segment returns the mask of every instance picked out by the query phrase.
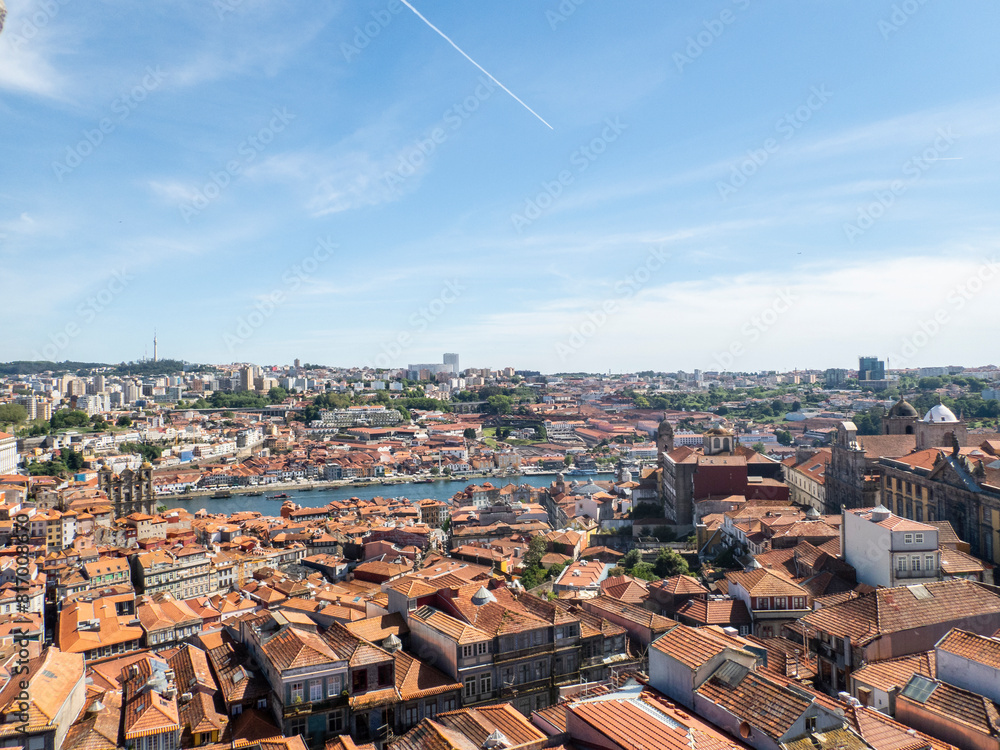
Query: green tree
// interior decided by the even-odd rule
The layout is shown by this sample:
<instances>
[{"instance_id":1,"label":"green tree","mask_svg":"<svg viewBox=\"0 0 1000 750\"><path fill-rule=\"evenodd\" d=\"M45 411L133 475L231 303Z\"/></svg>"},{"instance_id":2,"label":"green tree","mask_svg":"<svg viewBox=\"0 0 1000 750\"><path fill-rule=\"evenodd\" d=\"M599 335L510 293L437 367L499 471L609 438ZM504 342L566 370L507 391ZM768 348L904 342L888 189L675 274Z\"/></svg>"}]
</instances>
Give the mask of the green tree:
<instances>
[{"instance_id":1,"label":"green tree","mask_svg":"<svg viewBox=\"0 0 1000 750\"><path fill-rule=\"evenodd\" d=\"M775 435L777 440L780 444L784 446L790 446L793 442L793 437L789 431L778 429L780 430L775 430Z\"/></svg>"},{"instance_id":2,"label":"green tree","mask_svg":"<svg viewBox=\"0 0 1000 750\"><path fill-rule=\"evenodd\" d=\"M661 578L667 578L678 575L689 575L690 571L689 567L685 559L679 553L667 548L661 549L653 566L656 574Z\"/></svg>"},{"instance_id":3,"label":"green tree","mask_svg":"<svg viewBox=\"0 0 1000 750\"><path fill-rule=\"evenodd\" d=\"M573 464L573 458L572 454L566 454L564 458L564 464L567 468Z\"/></svg>"},{"instance_id":4,"label":"green tree","mask_svg":"<svg viewBox=\"0 0 1000 750\"><path fill-rule=\"evenodd\" d=\"M725 416L729 415L730 411L729 407L723 405L717 406L716 413L720 416Z\"/></svg>"},{"instance_id":5,"label":"green tree","mask_svg":"<svg viewBox=\"0 0 1000 750\"><path fill-rule=\"evenodd\" d=\"M84 458L83 454L71 449L62 449L60 458L70 472L77 472L84 468Z\"/></svg>"},{"instance_id":6,"label":"green tree","mask_svg":"<svg viewBox=\"0 0 1000 750\"><path fill-rule=\"evenodd\" d=\"M497 395L491 396L487 399L487 413L502 415L507 415L511 413L513 401L509 396Z\"/></svg>"},{"instance_id":7,"label":"green tree","mask_svg":"<svg viewBox=\"0 0 1000 750\"><path fill-rule=\"evenodd\" d=\"M132 421L130 417L125 414L117 419L116 423L116 427L127 428L132 426Z\"/></svg>"},{"instance_id":8,"label":"green tree","mask_svg":"<svg viewBox=\"0 0 1000 750\"><path fill-rule=\"evenodd\" d=\"M542 557L546 554L547 548L547 543L545 538L541 535L537 535L532 537L529 543L528 549L524 556L524 562L526 567L534 567L540 565Z\"/></svg>"},{"instance_id":9,"label":"green tree","mask_svg":"<svg viewBox=\"0 0 1000 750\"><path fill-rule=\"evenodd\" d=\"M793 400L791 407L791 411L796 412L798 412L801 408L801 403L799 400L795 400L794 402Z\"/></svg>"},{"instance_id":10,"label":"green tree","mask_svg":"<svg viewBox=\"0 0 1000 750\"><path fill-rule=\"evenodd\" d=\"M626 570L630 570L636 566L637 564L641 562L641 555L638 549L634 548L627 552L621 560L621 564Z\"/></svg>"},{"instance_id":11,"label":"green tree","mask_svg":"<svg viewBox=\"0 0 1000 750\"><path fill-rule=\"evenodd\" d=\"M475 428L471 428L466 428L463 432L463 438L470 440L476 440L476 432Z\"/></svg>"},{"instance_id":12,"label":"green tree","mask_svg":"<svg viewBox=\"0 0 1000 750\"><path fill-rule=\"evenodd\" d=\"M785 408L784 403L780 400L776 399L771 402L771 411L775 416L779 416L785 413Z\"/></svg>"},{"instance_id":13,"label":"green tree","mask_svg":"<svg viewBox=\"0 0 1000 750\"><path fill-rule=\"evenodd\" d=\"M641 562L637 564L630 570L629 575L643 580L652 581L659 579L652 564L644 562Z\"/></svg>"},{"instance_id":14,"label":"green tree","mask_svg":"<svg viewBox=\"0 0 1000 750\"><path fill-rule=\"evenodd\" d=\"M276 404L283 402L288 395L287 391L284 388L277 386L269 388L268 395L269 403Z\"/></svg>"},{"instance_id":15,"label":"green tree","mask_svg":"<svg viewBox=\"0 0 1000 750\"><path fill-rule=\"evenodd\" d=\"M27 419L27 411L24 406L17 404L0 404L0 425L12 424L15 425L22 423Z\"/></svg>"},{"instance_id":16,"label":"green tree","mask_svg":"<svg viewBox=\"0 0 1000 750\"><path fill-rule=\"evenodd\" d=\"M751 445L753 450L760 454L766 454L766 449L765 445L761 442L756 442Z\"/></svg>"},{"instance_id":17,"label":"green tree","mask_svg":"<svg viewBox=\"0 0 1000 750\"><path fill-rule=\"evenodd\" d=\"M86 412L81 410L60 410L53 413L50 423L53 430L67 429L72 427L83 428L90 425L90 419Z\"/></svg>"}]
</instances>

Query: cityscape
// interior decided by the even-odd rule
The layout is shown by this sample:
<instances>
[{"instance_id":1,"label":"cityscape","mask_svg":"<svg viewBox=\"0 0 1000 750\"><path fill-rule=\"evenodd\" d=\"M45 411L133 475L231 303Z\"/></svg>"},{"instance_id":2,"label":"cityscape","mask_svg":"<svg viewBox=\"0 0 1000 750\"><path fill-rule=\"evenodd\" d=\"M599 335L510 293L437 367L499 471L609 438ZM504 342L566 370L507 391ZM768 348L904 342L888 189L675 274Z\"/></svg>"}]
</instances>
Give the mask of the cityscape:
<instances>
[{"instance_id":1,"label":"cityscape","mask_svg":"<svg viewBox=\"0 0 1000 750\"><path fill-rule=\"evenodd\" d=\"M418 0L169 2L0 0L0 289L0 748L42 750L1000 750L1000 340L999 5L988 0L601 2L475 3Z\"/></svg>"},{"instance_id":2,"label":"cityscape","mask_svg":"<svg viewBox=\"0 0 1000 750\"><path fill-rule=\"evenodd\" d=\"M444 735L457 748L499 732L501 747L545 747L593 736L598 746L618 746L632 721L666 741L763 747L801 736L881 749L888 742L960 747L972 719L951 709L953 702L992 701L1000 602L993 574L1000 550L1000 367L949 366L894 370L876 356L859 356L856 368L747 373L711 371L591 374L466 367L458 352L399 368L198 364L160 359L154 337L151 359L123 364L10 362L0 368L0 528L4 648L25 675L3 725L51 748L129 741L148 748L264 745L419 748Z\"/></svg>"}]
</instances>

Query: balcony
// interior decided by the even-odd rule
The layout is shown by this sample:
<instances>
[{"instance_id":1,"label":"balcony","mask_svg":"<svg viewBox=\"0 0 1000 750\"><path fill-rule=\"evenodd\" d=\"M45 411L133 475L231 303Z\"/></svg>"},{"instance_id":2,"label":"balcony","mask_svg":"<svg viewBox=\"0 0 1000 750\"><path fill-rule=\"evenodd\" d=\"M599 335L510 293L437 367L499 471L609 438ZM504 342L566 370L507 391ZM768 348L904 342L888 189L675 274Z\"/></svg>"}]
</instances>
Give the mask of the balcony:
<instances>
[{"instance_id":1,"label":"balcony","mask_svg":"<svg viewBox=\"0 0 1000 750\"><path fill-rule=\"evenodd\" d=\"M349 696L343 695L337 696L316 701L293 703L283 706L283 710L282 714L283 718L291 718L308 715L314 713L321 713L334 709L347 706L349 701Z\"/></svg>"},{"instance_id":2,"label":"balcony","mask_svg":"<svg viewBox=\"0 0 1000 750\"><path fill-rule=\"evenodd\" d=\"M554 644L550 643L540 645L522 648L504 652L501 652L496 655L496 663L504 663L515 660L526 658L545 653L552 653L554 650Z\"/></svg>"}]
</instances>

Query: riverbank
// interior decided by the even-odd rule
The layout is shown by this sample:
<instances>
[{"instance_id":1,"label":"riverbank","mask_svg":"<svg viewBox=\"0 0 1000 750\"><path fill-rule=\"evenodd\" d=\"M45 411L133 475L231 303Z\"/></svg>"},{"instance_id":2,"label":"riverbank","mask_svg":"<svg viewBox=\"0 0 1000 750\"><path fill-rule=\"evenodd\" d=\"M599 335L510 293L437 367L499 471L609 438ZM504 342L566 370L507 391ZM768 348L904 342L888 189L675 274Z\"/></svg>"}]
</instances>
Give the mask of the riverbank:
<instances>
[{"instance_id":1,"label":"riverbank","mask_svg":"<svg viewBox=\"0 0 1000 750\"><path fill-rule=\"evenodd\" d=\"M366 488L376 486L382 486L389 489L397 485L408 485L424 486L449 484L455 486L455 493L467 484L486 479L498 487L510 483L519 484L524 478L538 476L555 476L558 472L552 472L533 472L520 475L502 476L481 473L447 477L431 477L428 483L428 477L389 477L382 479L364 479L360 481L352 479L332 480L320 480L270 483L265 485L231 488L198 489L187 492L157 495L157 501L174 501L201 498L209 498L221 491L229 491L231 497L261 497L253 493L262 493L263 497L269 497L275 494L288 493L290 499L295 499L299 493L320 490L327 490L349 487Z\"/></svg>"}]
</instances>

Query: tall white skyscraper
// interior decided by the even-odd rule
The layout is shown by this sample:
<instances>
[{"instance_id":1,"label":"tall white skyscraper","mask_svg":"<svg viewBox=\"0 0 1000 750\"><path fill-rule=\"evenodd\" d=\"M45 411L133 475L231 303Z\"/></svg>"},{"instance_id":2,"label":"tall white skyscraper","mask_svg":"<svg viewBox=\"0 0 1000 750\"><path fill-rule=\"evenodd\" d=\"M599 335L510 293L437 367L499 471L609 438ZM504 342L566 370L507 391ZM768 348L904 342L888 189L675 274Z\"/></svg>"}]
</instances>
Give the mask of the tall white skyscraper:
<instances>
[{"instance_id":1,"label":"tall white skyscraper","mask_svg":"<svg viewBox=\"0 0 1000 750\"><path fill-rule=\"evenodd\" d=\"M459 359L459 355L456 353L445 353L443 356L443 363L447 365L452 365L455 374L460 374Z\"/></svg>"}]
</instances>

